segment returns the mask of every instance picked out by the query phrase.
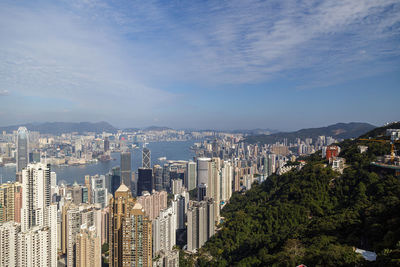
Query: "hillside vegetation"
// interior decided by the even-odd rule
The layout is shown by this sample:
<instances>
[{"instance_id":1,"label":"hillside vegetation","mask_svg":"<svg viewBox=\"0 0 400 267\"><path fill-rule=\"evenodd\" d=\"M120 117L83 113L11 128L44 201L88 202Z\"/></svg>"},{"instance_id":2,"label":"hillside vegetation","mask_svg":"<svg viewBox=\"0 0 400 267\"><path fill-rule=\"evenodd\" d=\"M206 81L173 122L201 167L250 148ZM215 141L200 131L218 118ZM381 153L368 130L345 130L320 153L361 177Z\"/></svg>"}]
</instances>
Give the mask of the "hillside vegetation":
<instances>
[{"instance_id":1,"label":"hillside vegetation","mask_svg":"<svg viewBox=\"0 0 400 267\"><path fill-rule=\"evenodd\" d=\"M222 228L191 260L195 259L198 266L295 266L302 263L311 266L400 266L400 179L392 174L373 169L370 164L378 156L389 153L390 149L389 144L375 143L367 141L347 140L339 144L342 148L341 156L346 158L348 166L342 175L333 171L317 153L308 158L308 163L301 171L292 171L281 176L272 175L266 182L254 186L244 194L236 193L232 196L230 203L221 211L225 219ZM376 262L368 262L353 251L354 247L375 251L378 255ZM365 135L371 137L384 133L385 128L379 128ZM360 154L357 147L361 143L370 146L366 153ZM389 128L400 128L398 124ZM183 265L187 262L182 258Z\"/></svg>"}]
</instances>

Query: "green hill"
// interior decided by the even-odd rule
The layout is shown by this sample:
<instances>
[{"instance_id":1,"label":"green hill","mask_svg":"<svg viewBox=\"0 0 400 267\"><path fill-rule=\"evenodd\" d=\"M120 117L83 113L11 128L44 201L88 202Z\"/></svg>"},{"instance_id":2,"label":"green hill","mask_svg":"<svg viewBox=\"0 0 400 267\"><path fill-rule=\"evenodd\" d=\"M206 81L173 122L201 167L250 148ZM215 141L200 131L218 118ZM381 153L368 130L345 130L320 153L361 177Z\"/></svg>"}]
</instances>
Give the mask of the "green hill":
<instances>
[{"instance_id":1,"label":"green hill","mask_svg":"<svg viewBox=\"0 0 400 267\"><path fill-rule=\"evenodd\" d=\"M312 155L303 169L299 171L292 171L281 176L272 175L266 182L255 186L244 194L235 193L221 213L225 220L220 231L192 258L198 266L295 266L302 263L311 266L400 266L400 178L388 173L373 169L369 163L377 157L390 151L390 145L365 141L347 140L339 144L342 148L341 156L346 158L348 166L342 174L332 171L318 154ZM375 251L378 256L376 262L368 262L353 251L354 247ZM362 154L357 150L360 143L369 145L368 151ZM364 135L373 137L382 133L385 129L381 128ZM388 128L400 128L398 124ZM181 257L183 266L187 262Z\"/></svg>"}]
</instances>

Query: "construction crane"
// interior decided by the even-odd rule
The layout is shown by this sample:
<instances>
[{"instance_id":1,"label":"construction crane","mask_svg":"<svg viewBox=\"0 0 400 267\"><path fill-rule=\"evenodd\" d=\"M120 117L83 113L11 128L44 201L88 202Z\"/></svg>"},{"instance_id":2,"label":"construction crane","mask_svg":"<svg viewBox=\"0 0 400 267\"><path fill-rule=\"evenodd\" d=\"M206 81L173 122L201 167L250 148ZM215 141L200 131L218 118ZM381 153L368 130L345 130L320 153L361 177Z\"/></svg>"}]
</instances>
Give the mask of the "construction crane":
<instances>
[{"instance_id":1,"label":"construction crane","mask_svg":"<svg viewBox=\"0 0 400 267\"><path fill-rule=\"evenodd\" d=\"M394 161L395 155L395 145L396 143L400 143L400 140L393 138L390 139L392 140L378 139L373 139L361 138L357 140L366 141L376 142L385 143L389 143L391 146L391 163L395 162Z\"/></svg>"}]
</instances>

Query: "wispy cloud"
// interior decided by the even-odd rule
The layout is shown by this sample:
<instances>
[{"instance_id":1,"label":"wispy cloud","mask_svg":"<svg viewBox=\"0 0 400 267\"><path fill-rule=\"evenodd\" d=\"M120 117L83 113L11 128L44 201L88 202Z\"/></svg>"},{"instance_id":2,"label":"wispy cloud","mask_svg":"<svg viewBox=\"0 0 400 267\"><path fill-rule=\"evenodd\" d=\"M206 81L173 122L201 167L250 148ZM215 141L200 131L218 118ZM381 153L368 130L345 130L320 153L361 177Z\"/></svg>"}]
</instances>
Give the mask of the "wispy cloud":
<instances>
[{"instance_id":1,"label":"wispy cloud","mask_svg":"<svg viewBox=\"0 0 400 267\"><path fill-rule=\"evenodd\" d=\"M8 96L9 95L9 91L7 90L0 90L0 96Z\"/></svg>"}]
</instances>

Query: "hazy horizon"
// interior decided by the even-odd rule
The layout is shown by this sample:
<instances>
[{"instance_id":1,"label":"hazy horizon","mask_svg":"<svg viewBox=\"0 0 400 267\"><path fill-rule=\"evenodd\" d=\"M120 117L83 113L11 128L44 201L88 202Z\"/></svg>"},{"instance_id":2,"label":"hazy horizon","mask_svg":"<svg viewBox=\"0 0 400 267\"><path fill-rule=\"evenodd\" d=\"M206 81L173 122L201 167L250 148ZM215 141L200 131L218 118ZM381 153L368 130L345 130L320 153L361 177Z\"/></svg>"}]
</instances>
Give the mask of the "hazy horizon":
<instances>
[{"instance_id":1,"label":"hazy horizon","mask_svg":"<svg viewBox=\"0 0 400 267\"><path fill-rule=\"evenodd\" d=\"M133 128L144 129L152 127L166 128L170 128L176 130L190 130L195 131L199 130L202 131L206 130L225 131L239 131L244 130L242 131L251 130L267 130L273 132L271 133L278 132L293 132L304 129L315 128L319 128L326 127L342 123L348 124L349 123L366 123L376 127L382 127L383 125L376 125L371 123L365 122L337 122L329 124L318 125L314 127L293 128L281 129L275 129L267 127L245 128L239 128L241 127L235 128L186 128L182 127L178 128L171 127L167 125L160 125L152 124L154 125L136 126L119 126L107 121L45 121L41 122L28 122L17 124L4 125L0 125L0 127L22 126L28 124L34 124L55 123L100 123L104 122L109 124L114 127L121 130L126 129ZM389 122L384 122L387 123Z\"/></svg>"}]
</instances>

